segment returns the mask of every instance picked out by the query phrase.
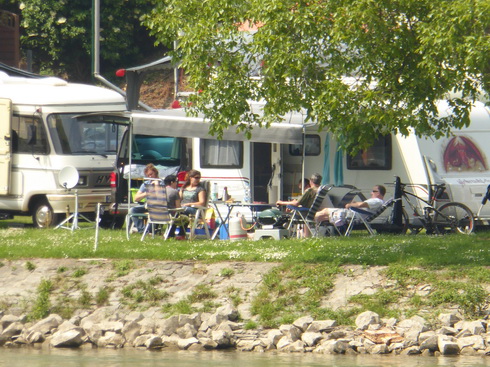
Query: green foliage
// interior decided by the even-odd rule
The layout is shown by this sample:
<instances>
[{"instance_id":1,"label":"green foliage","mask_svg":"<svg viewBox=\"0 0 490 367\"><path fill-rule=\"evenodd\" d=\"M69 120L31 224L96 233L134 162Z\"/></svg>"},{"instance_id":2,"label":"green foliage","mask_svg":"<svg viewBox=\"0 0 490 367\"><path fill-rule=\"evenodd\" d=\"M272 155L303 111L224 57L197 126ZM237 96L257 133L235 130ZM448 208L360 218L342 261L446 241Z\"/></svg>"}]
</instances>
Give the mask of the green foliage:
<instances>
[{"instance_id":1,"label":"green foliage","mask_svg":"<svg viewBox=\"0 0 490 367\"><path fill-rule=\"evenodd\" d=\"M25 264L25 266L26 270L31 271L35 270L36 269L36 265L29 261L28 260Z\"/></svg>"},{"instance_id":2,"label":"green foliage","mask_svg":"<svg viewBox=\"0 0 490 367\"><path fill-rule=\"evenodd\" d=\"M218 275L222 277L229 278L235 273L233 269L229 268L222 268Z\"/></svg>"},{"instance_id":3,"label":"green foliage","mask_svg":"<svg viewBox=\"0 0 490 367\"><path fill-rule=\"evenodd\" d=\"M63 266L59 266L61 267L57 268L57 273L59 273L59 274L63 273L67 271L67 267Z\"/></svg>"},{"instance_id":4,"label":"green foliage","mask_svg":"<svg viewBox=\"0 0 490 367\"><path fill-rule=\"evenodd\" d=\"M256 296L252 299L251 306L251 314L259 316L260 323L265 327L276 327L281 324L285 323L289 323L301 315L306 313L314 317L320 316L325 310L320 307L320 301L322 297L326 295L333 286L332 277L340 271L336 265L330 264L320 264L316 265L300 264L284 264L275 268L263 276L263 281Z\"/></svg>"},{"instance_id":5,"label":"green foliage","mask_svg":"<svg viewBox=\"0 0 490 367\"><path fill-rule=\"evenodd\" d=\"M250 320L245 323L244 328L246 330L251 330L256 329L258 325L255 321Z\"/></svg>"},{"instance_id":6,"label":"green foliage","mask_svg":"<svg viewBox=\"0 0 490 367\"><path fill-rule=\"evenodd\" d=\"M191 294L188 297L189 301L192 303L198 302L215 298L217 297L217 295L212 289L210 285L204 284L198 284L193 290Z\"/></svg>"},{"instance_id":7,"label":"green foliage","mask_svg":"<svg viewBox=\"0 0 490 367\"><path fill-rule=\"evenodd\" d=\"M456 304L466 313L470 316L474 316L480 314L488 299L488 293L478 284L470 284L461 282L445 281L436 283L434 291L430 293L428 301L429 305L434 306L441 305Z\"/></svg>"},{"instance_id":8,"label":"green foliage","mask_svg":"<svg viewBox=\"0 0 490 367\"><path fill-rule=\"evenodd\" d=\"M194 312L194 309L191 304L188 300L181 300L173 304L166 304L162 306L162 312L165 314L173 315L184 314L190 314Z\"/></svg>"},{"instance_id":9,"label":"green foliage","mask_svg":"<svg viewBox=\"0 0 490 367\"><path fill-rule=\"evenodd\" d=\"M193 96L192 111L202 111L212 122L211 132L219 136L230 124L247 131L250 127L240 122L257 122L265 124L279 120L287 112L305 110L308 119L334 134L352 152L369 145L377 136L395 132L407 134L412 126L420 135L439 136L446 134L451 126L461 127L469 123L468 110L481 90L490 91L490 6L487 0L468 1L464 0L385 0L374 2L370 0L341 1L253 0L248 1L194 0L155 1L153 12L142 17L157 41L170 46L177 40L178 48L172 55L181 61L181 66L189 75L190 87L201 92ZM462 91L461 96L451 96L452 115L439 119L436 103L455 91ZM260 118L248 105L247 100L265 100L264 117ZM252 34L238 31L238 25L247 23L261 26ZM256 74L261 78L251 79Z\"/></svg>"},{"instance_id":10,"label":"green foliage","mask_svg":"<svg viewBox=\"0 0 490 367\"><path fill-rule=\"evenodd\" d=\"M86 273L87 275L87 269L83 268L79 268L74 271L72 275L74 276L72 277L78 278L84 276Z\"/></svg>"},{"instance_id":11,"label":"green foliage","mask_svg":"<svg viewBox=\"0 0 490 367\"><path fill-rule=\"evenodd\" d=\"M95 301L97 306L100 307L108 304L109 300L110 294L114 290L110 287L106 287L98 289L100 290L95 294Z\"/></svg>"},{"instance_id":12,"label":"green foliage","mask_svg":"<svg viewBox=\"0 0 490 367\"><path fill-rule=\"evenodd\" d=\"M242 302L242 300L240 296L240 291L238 288L234 287L230 287L226 290L228 298L231 300L234 307L238 307Z\"/></svg>"},{"instance_id":13,"label":"green foliage","mask_svg":"<svg viewBox=\"0 0 490 367\"><path fill-rule=\"evenodd\" d=\"M91 77L91 53L93 32L92 28L92 2L81 0L24 0L19 6L21 14L21 43L24 50L32 50L35 63L45 72L53 72L58 75L68 75L70 79L80 81L89 81ZM152 5L143 0L115 0L101 3L100 12L100 44L101 66L112 69L123 66L128 66L135 62L137 56L149 52L153 49L153 40L139 23L141 15L150 11Z\"/></svg>"},{"instance_id":14,"label":"green foliage","mask_svg":"<svg viewBox=\"0 0 490 367\"><path fill-rule=\"evenodd\" d=\"M37 289L37 297L31 311L27 316L28 320L36 320L44 318L48 316L50 312L51 307L50 296L51 292L53 289L53 284L50 280L42 279Z\"/></svg>"},{"instance_id":15,"label":"green foliage","mask_svg":"<svg viewBox=\"0 0 490 367\"><path fill-rule=\"evenodd\" d=\"M81 307L86 308L90 306L92 301L92 297L90 293L85 289L83 289L79 298L78 299L78 303L80 306Z\"/></svg>"},{"instance_id":16,"label":"green foliage","mask_svg":"<svg viewBox=\"0 0 490 367\"><path fill-rule=\"evenodd\" d=\"M113 268L115 272L116 277L121 277L129 274L130 271L134 266L133 262L129 260L121 260L113 263Z\"/></svg>"},{"instance_id":17,"label":"green foliage","mask_svg":"<svg viewBox=\"0 0 490 367\"><path fill-rule=\"evenodd\" d=\"M131 307L134 308L143 307L148 305L152 306L156 305L161 301L169 297L169 295L166 291L155 288L161 281L161 279L156 278L152 278L146 282L140 280L134 283L128 285L122 288L121 293L123 297L123 301Z\"/></svg>"},{"instance_id":18,"label":"green foliage","mask_svg":"<svg viewBox=\"0 0 490 367\"><path fill-rule=\"evenodd\" d=\"M371 295L362 294L350 297L349 302L356 303L362 306L360 312L369 310L378 313L382 317L399 317L401 311L396 309L389 307L397 303L400 297L400 293L398 291L390 290L378 290L377 292Z\"/></svg>"}]
</instances>

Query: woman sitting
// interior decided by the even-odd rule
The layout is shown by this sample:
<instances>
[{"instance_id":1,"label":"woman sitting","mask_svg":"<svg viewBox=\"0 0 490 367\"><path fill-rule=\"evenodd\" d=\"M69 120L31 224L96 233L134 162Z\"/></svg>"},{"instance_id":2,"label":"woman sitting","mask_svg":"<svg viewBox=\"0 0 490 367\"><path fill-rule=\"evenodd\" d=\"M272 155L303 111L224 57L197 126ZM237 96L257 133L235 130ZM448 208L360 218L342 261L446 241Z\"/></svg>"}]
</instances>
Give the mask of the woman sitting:
<instances>
[{"instance_id":1,"label":"woman sitting","mask_svg":"<svg viewBox=\"0 0 490 367\"><path fill-rule=\"evenodd\" d=\"M201 176L201 172L191 169L193 170L188 171L186 176L186 180L182 188L180 193L181 197L181 205L184 209L184 213L194 215L198 210L194 206L205 206L206 202L207 193L204 187L200 182Z\"/></svg>"}]
</instances>

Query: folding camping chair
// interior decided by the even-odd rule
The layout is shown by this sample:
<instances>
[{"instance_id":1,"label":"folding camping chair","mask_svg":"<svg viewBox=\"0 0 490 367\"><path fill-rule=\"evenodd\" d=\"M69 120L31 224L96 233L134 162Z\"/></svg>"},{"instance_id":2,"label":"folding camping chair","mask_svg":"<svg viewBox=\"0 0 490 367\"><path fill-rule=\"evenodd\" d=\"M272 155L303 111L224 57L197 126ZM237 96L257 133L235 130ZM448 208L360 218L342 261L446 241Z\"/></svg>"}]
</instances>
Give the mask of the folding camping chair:
<instances>
[{"instance_id":1,"label":"folding camping chair","mask_svg":"<svg viewBox=\"0 0 490 367\"><path fill-rule=\"evenodd\" d=\"M392 206L395 202L401 199L392 199L387 200L383 205L374 212L368 211L361 208L352 208L346 209L351 213L347 216L348 220L348 224L344 236L349 236L352 230L356 227L362 226L366 228L371 235L376 235L375 230L371 227L371 222L382 214L387 208Z\"/></svg>"},{"instance_id":2,"label":"folding camping chair","mask_svg":"<svg viewBox=\"0 0 490 367\"><path fill-rule=\"evenodd\" d=\"M318 228L317 224L315 220L315 215L320 208L329 190L333 187L329 185L323 185L318 188L315 198L311 207L300 207L289 205L286 207L293 213L286 228L291 232L295 232L292 229L293 226L299 226L304 225L315 238L318 234Z\"/></svg>"},{"instance_id":3,"label":"folding camping chair","mask_svg":"<svg viewBox=\"0 0 490 367\"><path fill-rule=\"evenodd\" d=\"M209 228L206 222L206 212L208 208L209 204L210 190L210 181L205 181L201 183L203 184L206 192L206 201L205 205L201 206L191 206L197 209L196 213L193 218L190 219L191 226L189 230L188 236L190 240L194 239L197 235L196 232L201 228L199 228L202 224L206 238L209 239L211 238Z\"/></svg>"},{"instance_id":4,"label":"folding camping chair","mask_svg":"<svg viewBox=\"0 0 490 367\"><path fill-rule=\"evenodd\" d=\"M155 232L155 227L158 225L166 226L165 230L163 234L164 239L167 239L175 219L170 213L167 204L166 186L149 184L147 186L147 199L146 204L148 211L148 218L141 238L142 242L151 227L152 238L154 238Z\"/></svg>"}]
</instances>

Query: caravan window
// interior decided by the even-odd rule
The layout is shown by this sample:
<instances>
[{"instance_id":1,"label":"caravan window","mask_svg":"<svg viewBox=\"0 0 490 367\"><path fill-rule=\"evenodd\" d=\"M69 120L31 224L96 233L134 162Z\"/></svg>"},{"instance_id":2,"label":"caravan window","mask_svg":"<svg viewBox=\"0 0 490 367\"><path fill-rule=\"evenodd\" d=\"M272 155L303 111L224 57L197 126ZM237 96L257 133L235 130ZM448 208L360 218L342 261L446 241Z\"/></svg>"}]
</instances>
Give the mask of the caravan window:
<instances>
[{"instance_id":1,"label":"caravan window","mask_svg":"<svg viewBox=\"0 0 490 367\"><path fill-rule=\"evenodd\" d=\"M239 141L235 141L204 139L200 139L200 166L204 168L243 168L243 142Z\"/></svg>"},{"instance_id":2,"label":"caravan window","mask_svg":"<svg viewBox=\"0 0 490 367\"><path fill-rule=\"evenodd\" d=\"M347 154L347 168L351 170L391 170L392 166L392 142L391 135L378 138L373 145L367 149L363 150L353 157Z\"/></svg>"},{"instance_id":3,"label":"caravan window","mask_svg":"<svg viewBox=\"0 0 490 367\"><path fill-rule=\"evenodd\" d=\"M33 117L18 116L14 116L12 122L12 153L45 154L49 154L49 146L45 129L41 119Z\"/></svg>"},{"instance_id":4,"label":"caravan window","mask_svg":"<svg viewBox=\"0 0 490 367\"><path fill-rule=\"evenodd\" d=\"M316 156L320 155L321 151L321 139L319 135L307 134L305 137L305 156ZM302 144L290 144L289 147L289 152L291 156L302 156L303 152L303 148Z\"/></svg>"}]
</instances>

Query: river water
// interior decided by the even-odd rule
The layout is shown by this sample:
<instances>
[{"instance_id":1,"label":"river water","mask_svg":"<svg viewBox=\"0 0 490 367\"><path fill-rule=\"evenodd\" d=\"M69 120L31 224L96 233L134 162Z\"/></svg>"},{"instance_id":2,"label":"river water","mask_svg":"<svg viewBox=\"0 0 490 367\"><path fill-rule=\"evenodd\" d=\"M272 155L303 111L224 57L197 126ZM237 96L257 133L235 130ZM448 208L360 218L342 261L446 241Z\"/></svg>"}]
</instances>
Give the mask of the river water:
<instances>
[{"instance_id":1,"label":"river water","mask_svg":"<svg viewBox=\"0 0 490 367\"><path fill-rule=\"evenodd\" d=\"M157 366L180 367L301 367L325 367L427 367L444 366L455 367L490 367L490 357L469 357L465 356L451 357L423 357L419 356L365 355L354 356L303 354L248 353L244 352L191 352L187 351L179 352L155 352L131 349L122 349L118 350L106 349L79 350L67 349L0 348L0 366L17 367L131 367L146 367Z\"/></svg>"}]
</instances>

